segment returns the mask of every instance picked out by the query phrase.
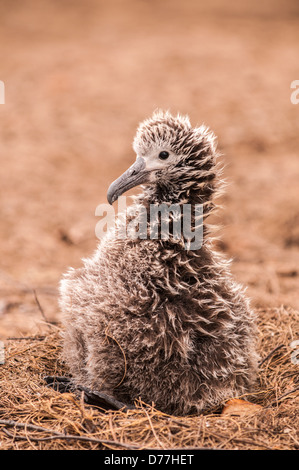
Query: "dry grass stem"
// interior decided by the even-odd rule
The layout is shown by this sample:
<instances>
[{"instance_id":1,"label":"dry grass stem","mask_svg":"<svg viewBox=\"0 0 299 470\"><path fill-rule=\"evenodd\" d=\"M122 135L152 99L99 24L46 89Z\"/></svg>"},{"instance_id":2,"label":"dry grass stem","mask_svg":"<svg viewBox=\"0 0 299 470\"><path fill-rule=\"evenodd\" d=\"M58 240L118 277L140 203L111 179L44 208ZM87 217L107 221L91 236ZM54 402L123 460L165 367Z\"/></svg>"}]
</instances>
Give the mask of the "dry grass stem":
<instances>
[{"instance_id":1,"label":"dry grass stem","mask_svg":"<svg viewBox=\"0 0 299 470\"><path fill-rule=\"evenodd\" d=\"M223 406L198 416L172 417L139 400L136 401L136 409L124 411L105 411L85 404L81 395L77 396L69 393L62 394L47 387L43 379L44 375L65 375L64 365L60 361L60 340L59 329L54 327L48 335L9 339L5 341L6 363L0 366L0 450L17 449L125 449L129 450L148 449L260 449L299 449L298 427L296 421L299 398L299 368L292 360L290 342L299 337L298 324L298 311L286 308L259 310L259 344L261 357L259 378L256 388L251 394L239 398L261 406L252 408L254 412L238 416L221 414Z\"/></svg>"}]
</instances>

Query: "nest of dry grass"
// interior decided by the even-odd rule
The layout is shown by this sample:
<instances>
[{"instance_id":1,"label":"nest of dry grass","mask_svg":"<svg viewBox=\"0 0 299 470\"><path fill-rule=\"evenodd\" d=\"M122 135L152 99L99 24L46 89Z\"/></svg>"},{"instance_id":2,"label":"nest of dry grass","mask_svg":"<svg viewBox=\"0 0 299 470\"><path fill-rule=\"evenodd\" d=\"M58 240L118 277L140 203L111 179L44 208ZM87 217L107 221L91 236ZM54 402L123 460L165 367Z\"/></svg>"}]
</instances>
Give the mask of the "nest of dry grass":
<instances>
[{"instance_id":1,"label":"nest of dry grass","mask_svg":"<svg viewBox=\"0 0 299 470\"><path fill-rule=\"evenodd\" d=\"M28 338L12 338L5 342L5 363L0 366L0 450L31 449L51 450L60 449L133 449L278 449L286 450L299 449L299 438L296 423L299 395L299 371L295 350L291 343L299 339L298 323L298 312L282 307L277 309L259 310L260 353L262 358L256 392L239 398L245 402L232 402L208 413L197 416L173 417L156 410L153 405L137 402L137 409L125 411L107 411L84 403L83 398L69 393L62 394L47 387L43 379L44 375L62 375L66 372L59 360L60 344L59 328L53 326L47 335ZM243 406L248 401L256 406Z\"/></svg>"}]
</instances>

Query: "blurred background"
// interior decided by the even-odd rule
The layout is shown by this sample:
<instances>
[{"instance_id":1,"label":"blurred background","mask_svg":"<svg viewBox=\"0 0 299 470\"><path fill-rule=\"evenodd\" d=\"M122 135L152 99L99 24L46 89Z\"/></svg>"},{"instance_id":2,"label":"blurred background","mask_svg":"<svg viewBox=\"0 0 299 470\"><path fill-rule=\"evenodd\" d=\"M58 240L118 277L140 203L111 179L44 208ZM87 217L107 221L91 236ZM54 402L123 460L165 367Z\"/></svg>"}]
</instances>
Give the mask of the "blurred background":
<instances>
[{"instance_id":1,"label":"blurred background","mask_svg":"<svg viewBox=\"0 0 299 470\"><path fill-rule=\"evenodd\" d=\"M207 2L196 0L38 0L0 0L0 79L5 83L5 104L0 105L0 262L0 339L12 336L34 334L43 331L45 318L58 322L57 287L62 273L70 266L80 266L82 257L88 257L96 247L95 227L98 220L95 216L96 206L106 201L107 188L133 161L132 141L138 123L158 108L188 114L194 125L204 123L212 128L217 135L225 166L225 177L229 182L218 221L222 226L219 248L233 258L233 271L236 278L246 285L255 308L285 305L299 308L298 286L299 266L299 106L291 103L291 82L299 78L299 4L297 0L214 0Z\"/></svg>"}]
</instances>

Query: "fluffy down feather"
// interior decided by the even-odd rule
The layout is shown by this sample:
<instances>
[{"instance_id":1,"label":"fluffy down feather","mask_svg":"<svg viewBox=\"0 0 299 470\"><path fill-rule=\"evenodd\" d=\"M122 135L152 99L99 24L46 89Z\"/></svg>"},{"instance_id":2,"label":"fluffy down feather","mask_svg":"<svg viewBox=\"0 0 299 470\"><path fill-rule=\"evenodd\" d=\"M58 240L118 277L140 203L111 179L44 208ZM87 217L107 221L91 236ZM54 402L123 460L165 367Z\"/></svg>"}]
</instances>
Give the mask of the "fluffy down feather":
<instances>
[{"instance_id":1,"label":"fluffy down feather","mask_svg":"<svg viewBox=\"0 0 299 470\"><path fill-rule=\"evenodd\" d=\"M64 324L63 354L74 383L107 393L124 402L131 403L138 397L165 412L178 415L202 411L219 404L224 400L250 391L255 381L258 360L255 347L255 325L254 314L241 286L234 281L230 272L230 264L223 255L214 251L211 236L205 220L215 207L213 199L220 186L220 170L216 164L217 156L214 134L204 126L192 129L188 117L174 116L160 111L139 125L134 142L134 149L138 156L146 157L166 149L174 155L171 162L153 172L149 181L130 209L127 219L137 217L141 205L149 208L150 204L169 203L204 204L204 242L201 248L193 251L185 249L185 240L137 239L121 239L108 232L91 258L83 260L83 267L76 270L70 269L61 280L60 301Z\"/></svg>"}]
</instances>

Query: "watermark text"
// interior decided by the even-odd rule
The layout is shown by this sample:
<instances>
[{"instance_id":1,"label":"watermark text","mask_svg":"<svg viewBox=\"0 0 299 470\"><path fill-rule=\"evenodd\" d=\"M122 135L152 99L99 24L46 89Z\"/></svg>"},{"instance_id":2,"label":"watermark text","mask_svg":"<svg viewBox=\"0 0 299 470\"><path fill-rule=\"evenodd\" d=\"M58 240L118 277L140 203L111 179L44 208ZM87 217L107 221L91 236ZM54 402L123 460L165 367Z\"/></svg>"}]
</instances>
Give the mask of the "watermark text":
<instances>
[{"instance_id":1,"label":"watermark text","mask_svg":"<svg viewBox=\"0 0 299 470\"><path fill-rule=\"evenodd\" d=\"M158 239L163 240L183 240L186 250L197 250L202 247L203 237L203 204L168 204L164 203L158 204L151 204L147 207L141 204L127 208L125 195L118 198L118 213L116 217L114 207L108 204L101 204L96 208L95 215L102 218L96 225L95 232L98 239L102 239L109 231L110 236L120 239L149 239L154 240Z\"/></svg>"},{"instance_id":2,"label":"watermark text","mask_svg":"<svg viewBox=\"0 0 299 470\"><path fill-rule=\"evenodd\" d=\"M5 104L5 87L4 82L0 80L0 104Z\"/></svg>"}]
</instances>

